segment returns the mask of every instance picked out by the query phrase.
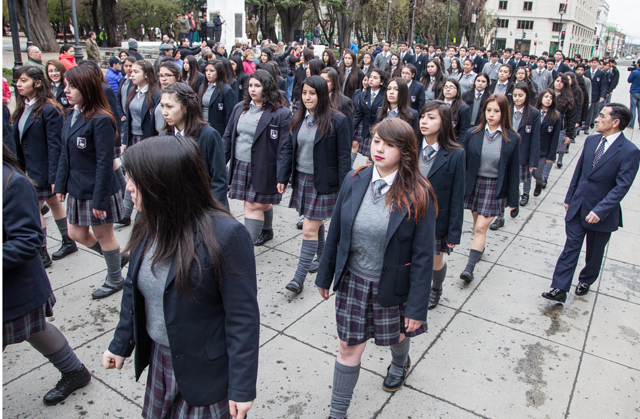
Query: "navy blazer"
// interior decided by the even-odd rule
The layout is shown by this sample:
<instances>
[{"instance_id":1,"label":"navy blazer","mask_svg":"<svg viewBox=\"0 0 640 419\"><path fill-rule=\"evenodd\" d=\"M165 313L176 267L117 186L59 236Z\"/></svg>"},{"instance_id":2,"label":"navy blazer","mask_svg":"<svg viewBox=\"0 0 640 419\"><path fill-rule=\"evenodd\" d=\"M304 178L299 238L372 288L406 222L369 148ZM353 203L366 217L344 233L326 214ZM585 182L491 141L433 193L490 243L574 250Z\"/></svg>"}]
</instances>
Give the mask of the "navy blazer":
<instances>
[{"instance_id":1,"label":"navy blazer","mask_svg":"<svg viewBox=\"0 0 640 419\"><path fill-rule=\"evenodd\" d=\"M397 52L399 56L400 54L402 63L406 65L406 64L410 64L415 65L415 55L413 55L408 49L403 58L401 52Z\"/></svg>"},{"instance_id":2,"label":"navy blazer","mask_svg":"<svg viewBox=\"0 0 640 419\"><path fill-rule=\"evenodd\" d=\"M640 150L621 133L619 137L612 143L593 168L592 164L595 152L601 141L602 134L591 135L585 141L584 147L573 176L565 198L564 203L569 205L566 215L565 220L569 221L579 213L583 227L588 230L603 232L612 232L623 226L622 219L622 211L620 203L629 190L637 174L640 162ZM592 210L601 220L594 224L587 223L585 219Z\"/></svg>"},{"instance_id":3,"label":"navy blazer","mask_svg":"<svg viewBox=\"0 0 640 419\"><path fill-rule=\"evenodd\" d=\"M562 117L560 116L553 122L546 118L540 122L540 157L546 157L547 160L555 161L556 157L560 131L561 131Z\"/></svg>"},{"instance_id":4,"label":"navy blazer","mask_svg":"<svg viewBox=\"0 0 640 419\"><path fill-rule=\"evenodd\" d=\"M473 72L477 74L481 74L485 63L482 57L478 54L477 53L475 57L472 61L473 65ZM470 55L469 58L471 58ZM521 62L523 62L522 59Z\"/></svg>"},{"instance_id":5,"label":"navy blazer","mask_svg":"<svg viewBox=\"0 0 640 419\"><path fill-rule=\"evenodd\" d=\"M522 120L518 132L520 136L520 151L519 164L523 166L528 166L531 168L537 168L540 155L540 113L536 108L530 107L528 119L526 122ZM513 116L514 107L511 107L511 113Z\"/></svg>"},{"instance_id":6,"label":"navy blazer","mask_svg":"<svg viewBox=\"0 0 640 419\"><path fill-rule=\"evenodd\" d=\"M419 78L422 77L426 64L429 60L428 54L418 54L414 59L414 64L417 71L415 76Z\"/></svg>"},{"instance_id":7,"label":"navy blazer","mask_svg":"<svg viewBox=\"0 0 640 419\"><path fill-rule=\"evenodd\" d=\"M482 117L482 109L486 100L492 95L491 91L489 87L486 87L481 98L480 106L475 121L470 121L470 126L476 126L480 124ZM462 97L465 102L469 107L469 118L471 118L476 91L475 88L466 92Z\"/></svg>"},{"instance_id":8,"label":"navy blazer","mask_svg":"<svg viewBox=\"0 0 640 419\"><path fill-rule=\"evenodd\" d=\"M594 74L590 68L585 71L584 77L591 79L591 102L598 102L600 99L605 98L608 92L608 80L604 71L597 69Z\"/></svg>"},{"instance_id":9,"label":"navy blazer","mask_svg":"<svg viewBox=\"0 0 640 419\"><path fill-rule=\"evenodd\" d=\"M411 108L415 110L419 113L421 112L423 107L425 103L425 93L424 86L419 82L413 79L409 88L410 102Z\"/></svg>"},{"instance_id":10,"label":"navy blazer","mask_svg":"<svg viewBox=\"0 0 640 419\"><path fill-rule=\"evenodd\" d=\"M196 77L196 80L195 85L193 89L196 93L200 91L201 86L206 82L205 76L203 73L199 72ZM185 81L185 85L186 83L188 86L188 82Z\"/></svg>"},{"instance_id":11,"label":"navy blazer","mask_svg":"<svg viewBox=\"0 0 640 419\"><path fill-rule=\"evenodd\" d=\"M507 82L506 92L501 94L505 94L508 99L510 105L514 104L513 103L513 91L515 84L514 82L510 81ZM496 94L499 93L495 91L497 88L498 80L493 80L490 85L489 90L492 94Z\"/></svg>"},{"instance_id":12,"label":"navy blazer","mask_svg":"<svg viewBox=\"0 0 640 419\"><path fill-rule=\"evenodd\" d=\"M291 144L289 136L291 119L290 109L282 107L276 110L269 106L265 108L260 118L254 137L252 148L252 154L251 169L252 173L251 182L255 192L263 194L278 194L277 184L282 183L286 185L288 183L290 170L289 166L285 166L283 160L286 153L290 151ZM244 102L240 102L234 108L229 122L223 136L223 143L225 151L225 159L229 166L228 180L231 184L235 167L235 147L237 136L237 126L239 118L243 111Z\"/></svg>"},{"instance_id":13,"label":"navy blazer","mask_svg":"<svg viewBox=\"0 0 640 419\"><path fill-rule=\"evenodd\" d=\"M61 83L57 88L54 94L56 101L61 104L61 105L65 111L71 106L68 101L66 94L64 93L65 85Z\"/></svg>"},{"instance_id":14,"label":"navy blazer","mask_svg":"<svg viewBox=\"0 0 640 419\"><path fill-rule=\"evenodd\" d=\"M517 207L519 199L519 151L520 137L513 131L509 131L507 135L510 141L506 141L503 135L500 157L496 199L506 198L508 207ZM473 194L479 168L484 138L484 130L474 133L469 129L460 143L466 150L466 179L465 196L469 196Z\"/></svg>"},{"instance_id":15,"label":"navy blazer","mask_svg":"<svg viewBox=\"0 0 640 419\"><path fill-rule=\"evenodd\" d=\"M463 100L461 105L458 111L458 121L453 121L453 123L456 139L464 135L471 126L471 116L472 108L466 105ZM481 109L478 112L479 115L481 113Z\"/></svg>"},{"instance_id":16,"label":"navy blazer","mask_svg":"<svg viewBox=\"0 0 640 419\"><path fill-rule=\"evenodd\" d=\"M347 174L351 169L351 132L350 121L342 113L334 112L331 123L331 128L329 132L322 136L318 129L315 136L313 153L314 167L314 187L319 193L327 194L339 190ZM292 134L289 147L287 147L282 163L284 174L284 182L278 181L286 185L291 173L295 174L297 170L296 163L299 131L306 121L302 121Z\"/></svg>"},{"instance_id":17,"label":"navy blazer","mask_svg":"<svg viewBox=\"0 0 640 419\"><path fill-rule=\"evenodd\" d=\"M120 126L119 121L119 112L115 93L107 83L102 83L103 92L104 92L111 111L113 115L118 127ZM117 137L115 143L115 147L119 147L122 145L121 136L122 134L118 128Z\"/></svg>"},{"instance_id":18,"label":"navy blazer","mask_svg":"<svg viewBox=\"0 0 640 419\"><path fill-rule=\"evenodd\" d=\"M130 91L135 85L131 82L129 83L127 91L125 92L122 91L125 80L127 80L126 77L122 77L118 83L118 89L116 93L116 102L118 110L119 120L122 116L126 116L126 113L122 105L122 96L127 97Z\"/></svg>"},{"instance_id":19,"label":"navy blazer","mask_svg":"<svg viewBox=\"0 0 640 419\"><path fill-rule=\"evenodd\" d=\"M561 62L556 71L559 73L564 73L573 71L571 69L566 63L562 62ZM555 68L554 69L555 71Z\"/></svg>"},{"instance_id":20,"label":"navy blazer","mask_svg":"<svg viewBox=\"0 0 640 419\"><path fill-rule=\"evenodd\" d=\"M209 109L208 116L208 121L212 127L220 133L224 133L227 125L228 125L232 112L237 102L233 91L231 87L223 83L222 93L218 89L214 89L208 104ZM200 97L201 103L204 95L203 93Z\"/></svg>"},{"instance_id":21,"label":"navy blazer","mask_svg":"<svg viewBox=\"0 0 640 419\"><path fill-rule=\"evenodd\" d=\"M420 133L419 120L419 112L413 109L409 109L409 110L413 116L413 120L407 120L403 118L398 115L398 119L399 118L411 125L417 137ZM381 106L378 110L376 117L375 124L382 122L379 118L378 116L380 113L382 108Z\"/></svg>"},{"instance_id":22,"label":"navy blazer","mask_svg":"<svg viewBox=\"0 0 640 419\"><path fill-rule=\"evenodd\" d=\"M223 143L219 132L210 126L203 126L197 139L198 144L203 157L206 169L210 177L210 190L213 197L222 204L228 207L227 195L228 185L225 155Z\"/></svg>"},{"instance_id":23,"label":"navy blazer","mask_svg":"<svg viewBox=\"0 0 640 419\"><path fill-rule=\"evenodd\" d=\"M41 228L40 213L37 196L34 188L27 178L11 168L3 165L3 227L2 231L3 237L3 322L18 318L44 305L52 292L49 280L40 258L40 251L44 235Z\"/></svg>"},{"instance_id":24,"label":"navy blazer","mask_svg":"<svg viewBox=\"0 0 640 419\"><path fill-rule=\"evenodd\" d=\"M142 117L142 126L143 138L148 138L157 135L158 133L155 126L155 109L160 101L161 95L160 91L156 90L152 96L152 100L153 106L150 108L147 107L146 93L145 96L145 100L143 101L141 113ZM133 134L131 134L131 122L132 120L129 106L127 106L126 113L126 120L124 126L124 135L125 139L123 142L127 147Z\"/></svg>"},{"instance_id":25,"label":"navy blazer","mask_svg":"<svg viewBox=\"0 0 640 419\"><path fill-rule=\"evenodd\" d=\"M239 84L236 78L231 78L230 81L229 85L231 88L234 94L235 98L235 105L244 99L240 96L240 91Z\"/></svg>"},{"instance_id":26,"label":"navy blazer","mask_svg":"<svg viewBox=\"0 0 640 419\"><path fill-rule=\"evenodd\" d=\"M22 112L18 117L13 126L13 138L15 142L18 160L22 168L38 187L49 188L56 182L56 176L62 148L61 135L64 118L60 110L46 102L40 115L36 117L32 111L25 124L22 139L20 139L18 126Z\"/></svg>"},{"instance_id":27,"label":"navy blazer","mask_svg":"<svg viewBox=\"0 0 640 419\"><path fill-rule=\"evenodd\" d=\"M196 237L196 253L203 266L193 263L189 276L194 298L177 290L175 259L171 264L165 287L163 302L164 315L171 352L176 381L185 400L190 406L207 406L228 398L240 402L255 400L258 362L260 320L257 299L257 285L255 265L251 239L245 227L227 215L214 215L213 219L215 226L214 234L224 258L224 263L221 267L221 284L214 280L214 266L199 233ZM124 285L119 322L108 350L117 356L130 357L135 347L135 375L137 380L149 364L152 341L146 329L145 300L138 288L138 278L146 238L131 254L130 267Z\"/></svg>"},{"instance_id":28,"label":"navy blazer","mask_svg":"<svg viewBox=\"0 0 640 419\"><path fill-rule=\"evenodd\" d=\"M355 132L359 124L362 123L362 138L364 139L370 135L370 128L374 125L377 118L377 114L386 93L384 88L381 87L378 92L372 104L371 99L371 89L369 88L364 91L356 98L354 96L355 114L353 124L352 132Z\"/></svg>"},{"instance_id":29,"label":"navy blazer","mask_svg":"<svg viewBox=\"0 0 640 419\"><path fill-rule=\"evenodd\" d=\"M438 152L428 174L428 178L433 188L437 198L438 210L435 233L436 236L446 235L448 244L460 244L464 213L465 179L465 150L461 148L450 151L441 148ZM420 155L422 147L418 147Z\"/></svg>"},{"instance_id":30,"label":"navy blazer","mask_svg":"<svg viewBox=\"0 0 640 419\"><path fill-rule=\"evenodd\" d=\"M358 73L358 81L357 88L354 90L351 89L348 82L344 84L344 90L341 92L350 99L353 99L354 92L361 88L362 84L362 80L364 79L364 73L357 65L353 65L352 67L352 71L356 70Z\"/></svg>"},{"instance_id":31,"label":"navy blazer","mask_svg":"<svg viewBox=\"0 0 640 419\"><path fill-rule=\"evenodd\" d=\"M378 297L381 307L393 307L406 303L405 317L413 320L426 321L433 266L433 260L435 236L435 215L436 209L433 200L430 196L425 216L416 225L412 204L411 219L407 218L408 212L406 207L402 212L395 209L391 212L386 236L383 265L378 288ZM363 199L370 187L374 166L370 166L357 173L353 171L349 172L337 200L315 283L319 288L330 289L333 281L333 291L338 289L347 265L351 240L352 226Z\"/></svg>"},{"instance_id":32,"label":"navy blazer","mask_svg":"<svg viewBox=\"0 0 640 419\"><path fill-rule=\"evenodd\" d=\"M107 115L97 114L94 119L88 120L81 114L74 125L70 127L74 109L70 109L67 113L62 131L62 149L56 177L54 192L64 194L68 193L77 199L84 200L92 200L92 208L97 210L106 211L110 208L110 198L121 189L113 168L116 128L111 119Z\"/></svg>"}]
</instances>

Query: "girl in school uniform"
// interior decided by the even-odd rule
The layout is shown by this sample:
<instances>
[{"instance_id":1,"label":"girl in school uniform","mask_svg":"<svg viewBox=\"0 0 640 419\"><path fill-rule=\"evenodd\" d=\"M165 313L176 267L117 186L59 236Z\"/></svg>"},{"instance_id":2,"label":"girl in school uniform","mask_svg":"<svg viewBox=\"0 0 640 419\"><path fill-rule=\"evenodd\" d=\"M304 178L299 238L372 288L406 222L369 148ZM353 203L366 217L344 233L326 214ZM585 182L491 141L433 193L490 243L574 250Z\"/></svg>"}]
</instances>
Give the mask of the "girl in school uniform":
<instances>
[{"instance_id":1,"label":"girl in school uniform","mask_svg":"<svg viewBox=\"0 0 640 419\"><path fill-rule=\"evenodd\" d=\"M66 69L63 64L63 63L58 60L49 60L46 65L46 76L51 86L51 90L57 102L62 106L65 112L70 106L64 93L65 85L65 81L64 76Z\"/></svg>"},{"instance_id":2,"label":"girl in school uniform","mask_svg":"<svg viewBox=\"0 0 640 419\"><path fill-rule=\"evenodd\" d=\"M286 151L291 145L289 141L289 133L292 113L285 106L284 99L271 75L263 70L258 70L250 76L244 100L234 107L231 117L223 136L223 143L225 150L225 160L229 165L229 198L244 201L244 223L250 234L254 245L260 236L263 244L273 238L273 205L281 203L282 195L277 186L278 183L288 183L289 176L283 162Z\"/></svg>"},{"instance_id":3,"label":"girl in school uniform","mask_svg":"<svg viewBox=\"0 0 640 419\"><path fill-rule=\"evenodd\" d=\"M373 56L370 52L365 52L362 56L362 63L361 61L360 69L362 70L363 74L368 76L371 70L373 70L374 66L373 62L374 62Z\"/></svg>"},{"instance_id":4,"label":"girl in school uniform","mask_svg":"<svg viewBox=\"0 0 640 419\"><path fill-rule=\"evenodd\" d=\"M354 122L353 127L353 136L351 152L351 159L353 163L357 156L360 144L362 140L363 125L362 120L356 125ZM361 98L368 88L369 74L365 74L362 80L362 87L354 92L353 99L352 99L354 106L354 120L355 118L355 110L358 102Z\"/></svg>"},{"instance_id":5,"label":"girl in school uniform","mask_svg":"<svg viewBox=\"0 0 640 419\"><path fill-rule=\"evenodd\" d=\"M470 127L471 115L471 110L461 98L462 91L459 82L453 79L448 79L445 83L439 100L440 100L451 107L452 117L452 122L454 127L455 139L459 138L465 134Z\"/></svg>"},{"instance_id":6,"label":"girl in school uniform","mask_svg":"<svg viewBox=\"0 0 640 419\"><path fill-rule=\"evenodd\" d=\"M300 216L304 216L303 227L303 238L298 266L293 279L286 285L286 289L296 293L302 292L307 273L316 271L324 250L324 220L331 218L340 188L351 167L349 140L351 133L351 122L342 114L331 108L327 83L321 76L310 76L304 82L301 93L302 105L291 122L291 146L286 149L283 166L287 180L291 173L293 189L289 207L295 208ZM278 181L278 191L283 194L287 183ZM318 260L311 267L315 254Z\"/></svg>"},{"instance_id":7,"label":"girl in school uniform","mask_svg":"<svg viewBox=\"0 0 640 419\"><path fill-rule=\"evenodd\" d=\"M354 51L348 49L344 51L342 62L340 66L340 74L339 78L342 82L342 84L337 84L342 94L352 100L355 91L360 88L365 73L357 66L357 57Z\"/></svg>"},{"instance_id":8,"label":"girl in school uniform","mask_svg":"<svg viewBox=\"0 0 640 419\"><path fill-rule=\"evenodd\" d=\"M105 298L121 290L124 280L121 275L121 262L126 263L126 258L121 260L120 247L113 233L113 223L122 218L124 210L120 188L113 166L115 140L117 135L115 118L111 112L97 75L87 66L79 66L67 71L65 92L70 103L74 108L67 112L61 138L63 146L57 173L54 191L62 203L67 195L67 210L69 237L104 256L107 267L106 282L91 295L95 299Z\"/></svg>"},{"instance_id":9,"label":"girl in school uniform","mask_svg":"<svg viewBox=\"0 0 640 419\"><path fill-rule=\"evenodd\" d=\"M194 92L198 92L205 81L205 76L200 71L199 66L196 59L194 55L190 55L185 58L183 65L181 76L183 82L187 84L191 87Z\"/></svg>"},{"instance_id":10,"label":"girl in school uniform","mask_svg":"<svg viewBox=\"0 0 640 419\"><path fill-rule=\"evenodd\" d=\"M12 116L13 130L13 138L16 147L18 161L29 177L35 184L36 193L40 207L46 202L50 207L63 241L60 249L51 256L55 260L59 260L72 253L77 251L77 245L68 237L66 214L64 207L54 195L53 190L55 184L62 146L60 137L64 120L62 108L56 101L48 85L43 72L37 67L29 66L20 68L16 73L16 108ZM41 215L40 221L44 234L40 251L40 256L45 269L53 264L47 250L46 222Z\"/></svg>"},{"instance_id":11,"label":"girl in school uniform","mask_svg":"<svg viewBox=\"0 0 640 419\"><path fill-rule=\"evenodd\" d=\"M579 117L577 113L577 107L571 89L569 78L564 74L560 74L554 79L552 87L557 99L557 110L561 115L562 121L557 153L558 153L557 166L560 169L563 165L563 157L567 150L567 146L575 135L575 126ZM549 173L552 165L552 164L549 164Z\"/></svg>"},{"instance_id":12,"label":"girl in school uniform","mask_svg":"<svg viewBox=\"0 0 640 419\"><path fill-rule=\"evenodd\" d=\"M536 180L536 185L534 191L534 196L540 196L541 190L546 188L548 177L555 158L561 130L562 118L560 113L556 110L557 104L557 98L553 90L549 89L544 89L538 96L536 103L536 107L540 112L541 127L540 128L540 152L538 164L533 172L533 176Z\"/></svg>"},{"instance_id":13,"label":"girl in school uniform","mask_svg":"<svg viewBox=\"0 0 640 419\"><path fill-rule=\"evenodd\" d=\"M339 86L340 77L335 69L331 67L327 67L321 71L320 76L324 78L327 83L329 91L331 108L341 113L347 117L348 121L353 121L354 113L355 109L352 100L348 97L341 93L337 86Z\"/></svg>"},{"instance_id":14,"label":"girl in school uniform","mask_svg":"<svg viewBox=\"0 0 640 419\"><path fill-rule=\"evenodd\" d=\"M243 100L244 94L249 77L244 71L242 63L241 57L237 55L234 55L229 58L233 71L233 75L238 83L239 95L238 101Z\"/></svg>"},{"instance_id":15,"label":"girl in school uniform","mask_svg":"<svg viewBox=\"0 0 640 419\"><path fill-rule=\"evenodd\" d=\"M234 73L231 64L230 60L224 57L220 57L218 60L222 62L224 66L225 73L224 78L226 84L230 86L234 94L235 100L234 106L241 100L239 84L238 80L233 76Z\"/></svg>"},{"instance_id":16,"label":"girl in school uniform","mask_svg":"<svg viewBox=\"0 0 640 419\"><path fill-rule=\"evenodd\" d=\"M530 95L528 95L528 99L531 106L533 107L535 103L535 98L537 95L537 89L525 67L518 67L514 73L514 83L516 84L521 83L525 83L530 91Z\"/></svg>"},{"instance_id":17,"label":"girl in school uniform","mask_svg":"<svg viewBox=\"0 0 640 419\"><path fill-rule=\"evenodd\" d=\"M460 242L463 221L464 205L465 171L465 151L457 142L453 126L453 113L450 106L441 101L432 101L424 106L419 118L420 124L421 139L418 143L418 156L421 173L429 180L437 199L438 211L435 232L435 244L433 274L428 308L432 309L436 307L442 295L443 290L442 285L446 276L447 266L444 260L444 254L449 254Z\"/></svg>"},{"instance_id":18,"label":"girl in school uniform","mask_svg":"<svg viewBox=\"0 0 640 419\"><path fill-rule=\"evenodd\" d=\"M445 79L441 65L439 60L431 59L426 64L424 72L420 81L423 85L425 90L425 103L440 97L445 81Z\"/></svg>"},{"instance_id":19,"label":"girl in school uniform","mask_svg":"<svg viewBox=\"0 0 640 419\"><path fill-rule=\"evenodd\" d=\"M501 215L506 206L510 207L512 217L517 217L519 188L519 135L512 129L508 98L504 95L494 94L489 97L483 106L481 123L474 129L469 129L460 143L465 148L466 152L465 209L472 210L474 235L467 265L459 277L468 283L474 280L473 270L485 250L486 233L494 217Z\"/></svg>"},{"instance_id":20,"label":"girl in school uniform","mask_svg":"<svg viewBox=\"0 0 640 419\"><path fill-rule=\"evenodd\" d=\"M377 346L390 346L392 359L382 386L385 391L393 392L401 389L411 364L409 355L410 338L426 332L427 307L432 274L436 217L435 195L429 181L420 173L416 136L411 126L397 117L382 122L376 126L372 143L373 165L363 167L348 175L342 187L333 215L325 251L315 283L322 297L327 301L332 287L336 294L336 318L339 340L339 351L335 364L329 418L345 419L359 375L361 359L368 340L374 339Z\"/></svg>"},{"instance_id":21,"label":"girl in school uniform","mask_svg":"<svg viewBox=\"0 0 640 419\"><path fill-rule=\"evenodd\" d=\"M172 61L163 61L158 67L158 79L160 83L160 87L163 89L175 83L182 81L180 69L176 63Z\"/></svg>"},{"instance_id":22,"label":"girl in school uniform","mask_svg":"<svg viewBox=\"0 0 640 419\"><path fill-rule=\"evenodd\" d=\"M224 64L219 60L214 60L207 63L205 69L206 82L201 87L199 94L202 105L204 119L215 129L222 135L224 133L229 121L236 102L234 93L231 87L227 84Z\"/></svg>"},{"instance_id":23,"label":"girl in school uniform","mask_svg":"<svg viewBox=\"0 0 640 419\"><path fill-rule=\"evenodd\" d=\"M397 77L401 77L402 61L400 55L395 53L390 56L389 68L387 71L387 79L390 80Z\"/></svg>"},{"instance_id":24,"label":"girl in school uniform","mask_svg":"<svg viewBox=\"0 0 640 419\"><path fill-rule=\"evenodd\" d=\"M377 69L373 69L370 73L368 80L368 86L354 102L355 108L355 113L353 125L355 127L362 123L361 135L361 139L359 144L358 153L370 159L370 146L371 140L370 129L375 123L378 111L384 100L385 94L386 76L384 71Z\"/></svg>"},{"instance_id":25,"label":"girl in school uniform","mask_svg":"<svg viewBox=\"0 0 640 419\"><path fill-rule=\"evenodd\" d=\"M123 162L130 179L126 187L132 192L139 215L128 244L133 256L123 295L119 322L112 340L102 358L104 369L121 369L126 359L135 351L135 378L139 378L145 368L149 367L142 411L142 418L205 418L214 419L245 418L256 396L259 338L259 315L255 263L249 235L244 227L234 219L225 207L212 198L207 180L207 172L197 145L191 138L163 136L148 139L131 147L123 156Z\"/></svg>"},{"instance_id":26,"label":"girl in school uniform","mask_svg":"<svg viewBox=\"0 0 640 419\"><path fill-rule=\"evenodd\" d=\"M384 99L376 117L376 124L386 119L395 118L400 118L411 125L416 133L419 131L419 123L418 112L411 108L409 90L405 81L400 77L390 80L386 87Z\"/></svg>"},{"instance_id":27,"label":"girl in school uniform","mask_svg":"<svg viewBox=\"0 0 640 419\"><path fill-rule=\"evenodd\" d=\"M481 73L476 78L474 82L474 88L463 95L463 99L470 109L470 125L473 127L479 125L482 115L482 111L484 103L488 98L491 95L489 87L490 83L490 77L485 73Z\"/></svg>"}]
</instances>

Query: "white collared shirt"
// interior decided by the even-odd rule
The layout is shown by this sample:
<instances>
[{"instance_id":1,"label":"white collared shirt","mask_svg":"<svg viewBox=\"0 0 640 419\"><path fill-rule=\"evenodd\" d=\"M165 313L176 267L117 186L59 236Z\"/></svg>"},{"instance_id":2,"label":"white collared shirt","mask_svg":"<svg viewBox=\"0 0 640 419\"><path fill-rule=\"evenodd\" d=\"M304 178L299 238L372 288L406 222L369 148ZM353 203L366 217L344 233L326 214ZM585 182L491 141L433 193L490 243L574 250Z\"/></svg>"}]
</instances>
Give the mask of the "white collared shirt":
<instances>
[{"instance_id":1,"label":"white collared shirt","mask_svg":"<svg viewBox=\"0 0 640 419\"><path fill-rule=\"evenodd\" d=\"M393 182L397 173L397 170L387 176L383 178L382 179L378 171L377 167L375 167L373 173L372 179L371 181L373 184L376 180L383 179L386 183L386 184L381 190L381 194L384 194L390 189Z\"/></svg>"},{"instance_id":2,"label":"white collared shirt","mask_svg":"<svg viewBox=\"0 0 640 419\"><path fill-rule=\"evenodd\" d=\"M438 142L437 142L430 146L436 151L436 154L439 150L440 146ZM421 150L423 150L429 145L426 141L426 139L423 139L422 143L422 147Z\"/></svg>"},{"instance_id":3,"label":"white collared shirt","mask_svg":"<svg viewBox=\"0 0 640 419\"><path fill-rule=\"evenodd\" d=\"M35 97L29 101L26 99L24 99L25 107L29 108L33 107L36 101L36 99Z\"/></svg>"},{"instance_id":4,"label":"white collared shirt","mask_svg":"<svg viewBox=\"0 0 640 419\"><path fill-rule=\"evenodd\" d=\"M181 130L180 130L176 127L174 127L174 135L178 136L177 135L179 134L184 137L185 135L185 129Z\"/></svg>"},{"instance_id":5,"label":"white collared shirt","mask_svg":"<svg viewBox=\"0 0 640 419\"><path fill-rule=\"evenodd\" d=\"M605 142L603 154L606 153L606 152L611 145L616 141L622 132L621 133L620 131L616 133L606 137L607 141ZM600 143L602 140L601 138Z\"/></svg>"},{"instance_id":6,"label":"white collared shirt","mask_svg":"<svg viewBox=\"0 0 640 419\"><path fill-rule=\"evenodd\" d=\"M498 131L502 134L503 131L501 126L500 126L495 130L497 131L491 131L488 124L485 127L485 131L488 131L489 134L496 134L494 133Z\"/></svg>"},{"instance_id":7,"label":"white collared shirt","mask_svg":"<svg viewBox=\"0 0 640 419\"><path fill-rule=\"evenodd\" d=\"M136 91L136 95L138 98L142 95L146 94L149 88L149 86L148 84L143 87L144 88L137 87Z\"/></svg>"}]
</instances>

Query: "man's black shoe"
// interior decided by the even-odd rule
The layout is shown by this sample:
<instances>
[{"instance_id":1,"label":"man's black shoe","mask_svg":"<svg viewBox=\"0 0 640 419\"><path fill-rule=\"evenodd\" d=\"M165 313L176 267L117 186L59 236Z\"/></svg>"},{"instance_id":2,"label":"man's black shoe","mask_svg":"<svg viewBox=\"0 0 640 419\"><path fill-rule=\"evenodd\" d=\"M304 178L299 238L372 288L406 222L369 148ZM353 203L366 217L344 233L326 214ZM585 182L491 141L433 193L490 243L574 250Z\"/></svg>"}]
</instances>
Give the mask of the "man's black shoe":
<instances>
[{"instance_id":1,"label":"man's black shoe","mask_svg":"<svg viewBox=\"0 0 640 419\"><path fill-rule=\"evenodd\" d=\"M554 301L565 303L567 294L565 291L555 288L553 288L550 292L546 292L542 293L542 297L549 300Z\"/></svg>"},{"instance_id":2,"label":"man's black shoe","mask_svg":"<svg viewBox=\"0 0 640 419\"><path fill-rule=\"evenodd\" d=\"M529 199L529 195L528 194L524 194L521 196L520 205L521 206L526 206L528 203Z\"/></svg>"},{"instance_id":3,"label":"man's black shoe","mask_svg":"<svg viewBox=\"0 0 640 419\"><path fill-rule=\"evenodd\" d=\"M515 209L511 210L510 213L511 218L516 218L518 216L519 212L519 207L515 207Z\"/></svg>"},{"instance_id":4,"label":"man's black shoe","mask_svg":"<svg viewBox=\"0 0 640 419\"><path fill-rule=\"evenodd\" d=\"M576 286L575 294L579 296L585 295L589 292L590 286L590 284L589 284L581 282Z\"/></svg>"},{"instance_id":5,"label":"man's black shoe","mask_svg":"<svg viewBox=\"0 0 640 419\"><path fill-rule=\"evenodd\" d=\"M63 401L72 393L78 389L87 385L91 380L91 374L83 364L82 370L74 371L67 373L63 373L61 378L54 388L47 393L43 398L43 402L48 405L55 405Z\"/></svg>"},{"instance_id":6,"label":"man's black shoe","mask_svg":"<svg viewBox=\"0 0 640 419\"><path fill-rule=\"evenodd\" d=\"M543 179L542 188L542 189L546 189L548 181L547 179Z\"/></svg>"},{"instance_id":7,"label":"man's black shoe","mask_svg":"<svg viewBox=\"0 0 640 419\"><path fill-rule=\"evenodd\" d=\"M259 236L254 243L254 246L262 246L267 242L273 239L274 235L272 230L262 230Z\"/></svg>"},{"instance_id":8,"label":"man's black shoe","mask_svg":"<svg viewBox=\"0 0 640 419\"><path fill-rule=\"evenodd\" d=\"M542 186L541 184L536 183L535 188L533 194L535 198L541 194Z\"/></svg>"},{"instance_id":9,"label":"man's black shoe","mask_svg":"<svg viewBox=\"0 0 640 419\"><path fill-rule=\"evenodd\" d=\"M62 245L59 250L52 254L51 256L53 260L59 260L77 251L78 248L75 242L68 237L63 237Z\"/></svg>"}]
</instances>

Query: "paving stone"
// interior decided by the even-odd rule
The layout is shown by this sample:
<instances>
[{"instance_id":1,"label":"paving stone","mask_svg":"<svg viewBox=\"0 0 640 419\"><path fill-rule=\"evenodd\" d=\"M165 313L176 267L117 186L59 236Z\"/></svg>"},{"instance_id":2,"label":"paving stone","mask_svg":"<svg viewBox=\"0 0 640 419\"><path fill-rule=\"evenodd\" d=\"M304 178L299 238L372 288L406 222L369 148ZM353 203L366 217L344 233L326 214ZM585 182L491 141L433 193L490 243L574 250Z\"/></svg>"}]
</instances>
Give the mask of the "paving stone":
<instances>
[{"instance_id":1,"label":"paving stone","mask_svg":"<svg viewBox=\"0 0 640 419\"><path fill-rule=\"evenodd\" d=\"M377 417L379 419L412 419L421 418L464 419L479 418L476 414L467 411L461 408L431 396L424 394L409 387L404 388L394 394Z\"/></svg>"},{"instance_id":2,"label":"paving stone","mask_svg":"<svg viewBox=\"0 0 640 419\"><path fill-rule=\"evenodd\" d=\"M618 298L638 304L640 304L640 266L619 262L611 259L607 259L604 263L604 267L599 280L600 284L598 289L599 293Z\"/></svg>"}]
</instances>

